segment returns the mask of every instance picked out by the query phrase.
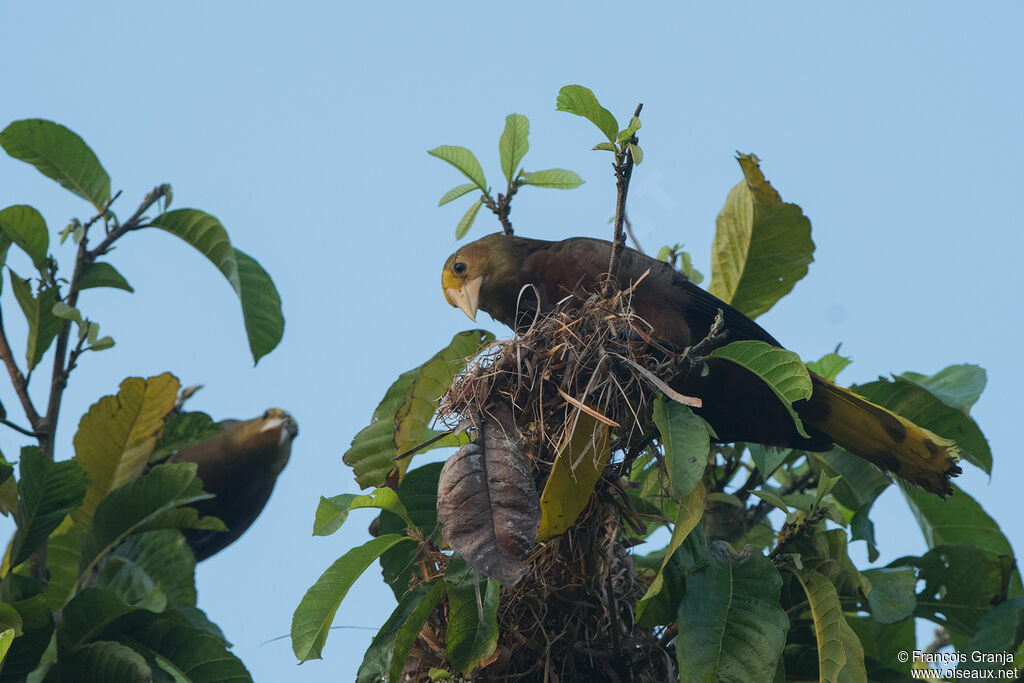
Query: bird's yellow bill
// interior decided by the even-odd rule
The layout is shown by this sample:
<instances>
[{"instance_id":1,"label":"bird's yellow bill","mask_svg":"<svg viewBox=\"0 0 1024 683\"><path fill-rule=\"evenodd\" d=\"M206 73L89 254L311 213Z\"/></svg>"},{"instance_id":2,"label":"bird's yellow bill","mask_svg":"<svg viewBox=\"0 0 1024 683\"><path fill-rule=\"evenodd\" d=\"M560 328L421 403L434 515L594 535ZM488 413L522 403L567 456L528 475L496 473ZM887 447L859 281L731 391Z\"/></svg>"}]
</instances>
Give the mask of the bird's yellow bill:
<instances>
[{"instance_id":1,"label":"bird's yellow bill","mask_svg":"<svg viewBox=\"0 0 1024 683\"><path fill-rule=\"evenodd\" d=\"M474 323L478 308L479 296L481 286L483 278L481 276L467 282L460 287L445 287L445 294L446 298L451 305L457 307L467 315Z\"/></svg>"}]
</instances>

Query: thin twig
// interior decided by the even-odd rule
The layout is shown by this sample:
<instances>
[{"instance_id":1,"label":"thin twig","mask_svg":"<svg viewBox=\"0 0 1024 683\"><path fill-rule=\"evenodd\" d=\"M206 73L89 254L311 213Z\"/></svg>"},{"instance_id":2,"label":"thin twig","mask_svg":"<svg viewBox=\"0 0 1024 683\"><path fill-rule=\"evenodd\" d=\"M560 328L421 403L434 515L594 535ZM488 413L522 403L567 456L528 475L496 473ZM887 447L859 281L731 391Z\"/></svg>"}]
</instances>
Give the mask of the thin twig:
<instances>
[{"instance_id":1,"label":"thin twig","mask_svg":"<svg viewBox=\"0 0 1024 683\"><path fill-rule=\"evenodd\" d=\"M41 426L41 419L28 393L28 381L19 369L15 360L4 329L2 311L0 311L0 356L8 370L13 386L31 427L35 430L39 430Z\"/></svg>"},{"instance_id":2,"label":"thin twig","mask_svg":"<svg viewBox=\"0 0 1024 683\"><path fill-rule=\"evenodd\" d=\"M624 146L617 156L614 168L616 179L617 194L614 229L611 254L608 269L609 277L604 286L602 294L606 298L610 296L614 288L613 284L617 278L618 268L625 241L624 224L626 200L630 180L634 164L633 157L629 150L628 144ZM640 103L635 110L634 118L638 118L644 104ZM636 144L638 139L635 134L628 142Z\"/></svg>"},{"instance_id":3,"label":"thin twig","mask_svg":"<svg viewBox=\"0 0 1024 683\"><path fill-rule=\"evenodd\" d=\"M0 423L24 435L31 437L36 437L38 433L24 428L14 423L9 421L5 418L0 418Z\"/></svg>"},{"instance_id":4,"label":"thin twig","mask_svg":"<svg viewBox=\"0 0 1024 683\"><path fill-rule=\"evenodd\" d=\"M624 224L625 230L633 245L636 250L641 253L645 253L643 249L639 243L632 230L631 222L628 217L628 215L624 215Z\"/></svg>"},{"instance_id":5,"label":"thin twig","mask_svg":"<svg viewBox=\"0 0 1024 683\"><path fill-rule=\"evenodd\" d=\"M522 183L517 178L510 183L507 194L498 193L496 201L491 198L489 192L483 194L482 200L485 206L493 212L497 216L502 227L504 235L513 235L514 233L511 222L508 217L511 210L511 202L512 198L517 192Z\"/></svg>"}]
</instances>

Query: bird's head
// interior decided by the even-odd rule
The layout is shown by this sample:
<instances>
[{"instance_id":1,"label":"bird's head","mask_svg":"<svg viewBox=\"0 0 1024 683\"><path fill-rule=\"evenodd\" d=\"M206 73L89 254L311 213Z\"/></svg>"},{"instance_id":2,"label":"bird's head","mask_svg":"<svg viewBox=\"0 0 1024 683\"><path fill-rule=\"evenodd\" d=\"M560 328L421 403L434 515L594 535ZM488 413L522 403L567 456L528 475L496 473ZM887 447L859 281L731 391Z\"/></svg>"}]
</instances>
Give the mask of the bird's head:
<instances>
[{"instance_id":1,"label":"bird's head","mask_svg":"<svg viewBox=\"0 0 1024 683\"><path fill-rule=\"evenodd\" d=\"M489 310L487 297L489 285L511 277L518 266L517 252L521 250L522 239L495 233L464 245L447 259L442 272L442 290L449 304L462 310L470 319L475 321L478 308Z\"/></svg>"}]
</instances>

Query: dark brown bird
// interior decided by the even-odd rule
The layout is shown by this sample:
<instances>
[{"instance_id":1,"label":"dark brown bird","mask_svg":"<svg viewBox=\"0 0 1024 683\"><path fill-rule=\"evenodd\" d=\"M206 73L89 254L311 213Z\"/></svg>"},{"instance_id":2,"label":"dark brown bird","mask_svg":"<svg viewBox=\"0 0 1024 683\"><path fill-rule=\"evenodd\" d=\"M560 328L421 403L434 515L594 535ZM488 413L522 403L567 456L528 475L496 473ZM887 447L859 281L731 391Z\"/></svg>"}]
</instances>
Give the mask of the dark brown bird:
<instances>
[{"instance_id":1,"label":"dark brown bird","mask_svg":"<svg viewBox=\"0 0 1024 683\"><path fill-rule=\"evenodd\" d=\"M944 496L952 493L949 477L961 473L955 444L811 372L813 397L793 404L811 438L801 436L776 396L756 375L729 361L708 358L706 375L694 371L673 381L676 391L702 399L704 406L696 411L713 426L721 442L743 441L814 451L828 451L834 443L929 491ZM478 307L513 329L522 317L546 312L561 299L575 292L597 292L609 265L611 243L592 238L572 238L555 242L508 236L497 233L465 245L447 259L442 273L442 287L447 300L474 320ZM616 284L624 289L638 282L630 302L636 313L651 325L655 336L681 349L705 339L720 309L724 314L725 343L740 340L757 340L781 347L780 343L752 319L697 286L667 264L626 247L619 265Z\"/></svg>"},{"instance_id":2,"label":"dark brown bird","mask_svg":"<svg viewBox=\"0 0 1024 683\"><path fill-rule=\"evenodd\" d=\"M207 559L235 541L251 526L266 505L279 475L289 460L292 442L298 432L297 424L287 412L279 409L269 409L261 417L245 421L233 420L222 421L223 433L182 449L167 459L169 463L194 462L205 491L214 494L214 498L192 504L201 515L217 517L224 522L228 531L185 530L185 535L198 561Z\"/></svg>"}]
</instances>

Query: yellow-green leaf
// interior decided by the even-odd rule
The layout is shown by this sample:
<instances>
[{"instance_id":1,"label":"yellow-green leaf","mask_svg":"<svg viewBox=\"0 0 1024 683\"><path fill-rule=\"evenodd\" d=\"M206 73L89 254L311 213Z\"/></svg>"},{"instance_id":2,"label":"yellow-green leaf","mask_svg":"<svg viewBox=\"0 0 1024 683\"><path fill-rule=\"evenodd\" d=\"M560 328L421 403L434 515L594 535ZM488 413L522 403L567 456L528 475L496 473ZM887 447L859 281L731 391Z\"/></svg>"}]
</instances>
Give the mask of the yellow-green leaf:
<instances>
[{"instance_id":1,"label":"yellow-green leaf","mask_svg":"<svg viewBox=\"0 0 1024 683\"><path fill-rule=\"evenodd\" d=\"M588 119L598 127L611 143L615 142L619 129L616 119L608 110L601 106L593 92L589 88L579 85L567 85L560 89L556 102L556 109L577 115Z\"/></svg>"},{"instance_id":2,"label":"yellow-green leaf","mask_svg":"<svg viewBox=\"0 0 1024 683\"><path fill-rule=\"evenodd\" d=\"M608 427L587 413L579 412L575 426L560 448L541 497L541 520L538 532L539 541L562 533L571 527L588 503L597 481L610 458L610 451Z\"/></svg>"},{"instance_id":3,"label":"yellow-green leaf","mask_svg":"<svg viewBox=\"0 0 1024 683\"><path fill-rule=\"evenodd\" d=\"M572 171L554 168L535 172L523 173L523 184L540 187L556 189L573 189L580 186L585 182L579 175Z\"/></svg>"},{"instance_id":4,"label":"yellow-green leaf","mask_svg":"<svg viewBox=\"0 0 1024 683\"><path fill-rule=\"evenodd\" d=\"M738 159L745 178L730 191L716 222L716 233L712 249L712 275L708 291L753 318L767 311L807 273L808 266L813 260L814 244L811 238L811 224L797 205L784 202L762 173L756 156L740 154Z\"/></svg>"},{"instance_id":5,"label":"yellow-green leaf","mask_svg":"<svg viewBox=\"0 0 1024 683\"><path fill-rule=\"evenodd\" d=\"M475 183L465 183L457 186L445 193L439 201L438 206L442 206L478 188Z\"/></svg>"},{"instance_id":6,"label":"yellow-green leaf","mask_svg":"<svg viewBox=\"0 0 1024 683\"><path fill-rule=\"evenodd\" d=\"M429 154L447 162L459 170L480 189L485 192L487 191L485 176L475 156L469 149L459 146L442 145L428 151Z\"/></svg>"},{"instance_id":7,"label":"yellow-green leaf","mask_svg":"<svg viewBox=\"0 0 1024 683\"><path fill-rule=\"evenodd\" d=\"M475 220L483 201L482 196L470 207L460 220L456 227L455 238L458 240L465 236Z\"/></svg>"},{"instance_id":8,"label":"yellow-green leaf","mask_svg":"<svg viewBox=\"0 0 1024 683\"><path fill-rule=\"evenodd\" d=\"M811 570L804 575L796 574L806 593L813 617L818 649L819 670L821 683L867 683L863 648L856 634L846 621L835 586L824 574Z\"/></svg>"},{"instance_id":9,"label":"yellow-green leaf","mask_svg":"<svg viewBox=\"0 0 1024 683\"><path fill-rule=\"evenodd\" d=\"M111 491L136 478L142 473L156 442L165 417L173 407L180 385L176 377L167 372L147 379L131 377L122 382L117 396L105 396L92 405L81 421L74 439L75 459L85 470L90 480L83 504L72 513L76 523L86 527L98 505Z\"/></svg>"},{"instance_id":10,"label":"yellow-green leaf","mask_svg":"<svg viewBox=\"0 0 1024 683\"><path fill-rule=\"evenodd\" d=\"M508 182L512 182L519 164L529 147L528 143L529 123L527 117L514 113L507 116L505 128L499 140L500 159L502 170Z\"/></svg>"}]
</instances>

